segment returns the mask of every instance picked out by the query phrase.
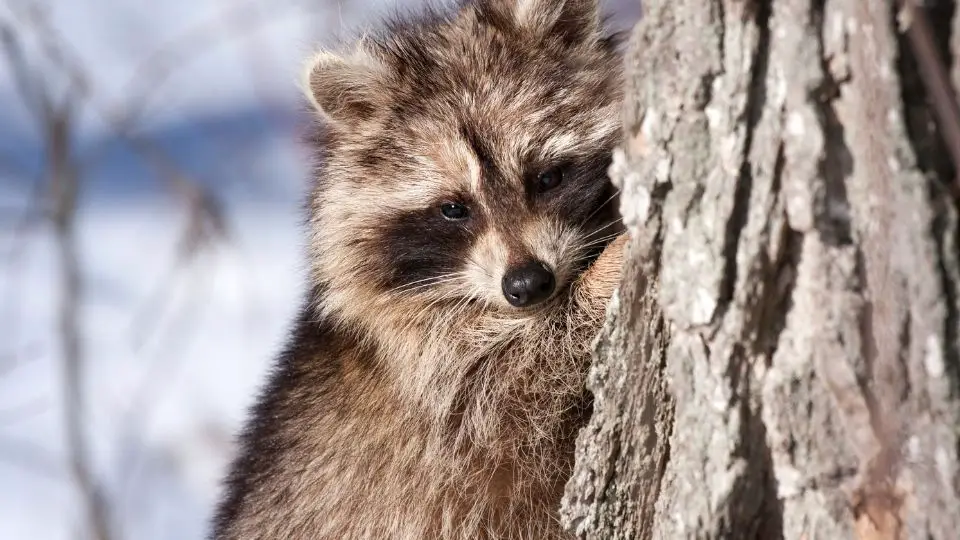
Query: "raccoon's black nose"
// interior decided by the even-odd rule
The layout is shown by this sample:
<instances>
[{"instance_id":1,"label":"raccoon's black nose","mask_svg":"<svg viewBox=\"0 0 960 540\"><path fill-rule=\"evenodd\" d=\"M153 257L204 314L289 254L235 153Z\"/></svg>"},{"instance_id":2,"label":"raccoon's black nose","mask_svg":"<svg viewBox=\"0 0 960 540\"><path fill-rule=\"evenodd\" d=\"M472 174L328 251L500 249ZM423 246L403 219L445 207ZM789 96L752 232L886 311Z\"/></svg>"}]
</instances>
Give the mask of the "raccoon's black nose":
<instances>
[{"instance_id":1,"label":"raccoon's black nose","mask_svg":"<svg viewBox=\"0 0 960 540\"><path fill-rule=\"evenodd\" d=\"M502 290L508 302L515 307L524 307L534 305L548 298L554 290L555 280L553 273L541 263L536 261L532 261L519 267L509 270L504 276L502 282Z\"/></svg>"}]
</instances>

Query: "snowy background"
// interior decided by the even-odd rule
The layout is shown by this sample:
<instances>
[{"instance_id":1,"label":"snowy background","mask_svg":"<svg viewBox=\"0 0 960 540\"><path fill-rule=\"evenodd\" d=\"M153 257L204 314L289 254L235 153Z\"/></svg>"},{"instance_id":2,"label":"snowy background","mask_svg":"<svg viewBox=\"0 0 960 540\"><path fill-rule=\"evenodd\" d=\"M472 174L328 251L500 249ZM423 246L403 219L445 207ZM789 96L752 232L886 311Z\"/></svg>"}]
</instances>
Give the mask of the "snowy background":
<instances>
[{"instance_id":1,"label":"snowy background","mask_svg":"<svg viewBox=\"0 0 960 540\"><path fill-rule=\"evenodd\" d=\"M308 179L297 80L301 62L314 47L337 44L399 5L416 6L417 0L164 0L6 0L0 7L0 301L0 540L93 538L74 463L79 456L107 515L110 539L201 539L218 493L218 482L233 452L232 440L297 307L305 262L301 259L300 199ZM58 245L76 249L79 286L75 313L80 346L78 357L64 350L64 264ZM66 235L58 234L50 215L57 214L56 186L77 185L77 208ZM625 0L608 8L617 27L630 27L639 14L639 4ZM78 367L78 377L67 377L67 361ZM79 427L79 437L68 443L70 425Z\"/></svg>"}]
</instances>

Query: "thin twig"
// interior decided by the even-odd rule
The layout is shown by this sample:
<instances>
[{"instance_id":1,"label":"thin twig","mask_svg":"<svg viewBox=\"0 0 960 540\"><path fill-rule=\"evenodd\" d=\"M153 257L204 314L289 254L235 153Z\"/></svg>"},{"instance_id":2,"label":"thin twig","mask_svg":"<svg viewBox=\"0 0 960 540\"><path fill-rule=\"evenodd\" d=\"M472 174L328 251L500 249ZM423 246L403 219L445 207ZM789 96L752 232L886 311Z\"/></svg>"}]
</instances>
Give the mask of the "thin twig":
<instances>
[{"instance_id":1,"label":"thin twig","mask_svg":"<svg viewBox=\"0 0 960 540\"><path fill-rule=\"evenodd\" d=\"M93 473L86 433L86 398L84 390L84 359L81 345L80 326L80 305L82 288L76 238L76 213L79 178L78 172L71 162L70 142L74 100L68 97L65 103L50 119L47 136L52 212L56 250L59 262L60 302L58 313L58 329L61 339L63 372L64 414L66 444L71 475L81 493L89 530L96 540L110 540L111 536L105 500Z\"/></svg>"},{"instance_id":2,"label":"thin twig","mask_svg":"<svg viewBox=\"0 0 960 540\"><path fill-rule=\"evenodd\" d=\"M38 89L38 82L33 71L29 67L24 51L23 46L14 29L14 25L4 20L0 20L0 43L8 64L13 74L14 84L25 106L34 116L38 123L43 123L50 112L51 106L47 93Z\"/></svg>"},{"instance_id":3,"label":"thin twig","mask_svg":"<svg viewBox=\"0 0 960 540\"><path fill-rule=\"evenodd\" d=\"M935 34L924 9L914 0L897 0L900 10L898 18L906 29L906 34L910 42L917 60L920 76L929 94L939 129L958 176L954 178L953 190L954 196L960 198L960 111L944 64L933 38Z\"/></svg>"}]
</instances>

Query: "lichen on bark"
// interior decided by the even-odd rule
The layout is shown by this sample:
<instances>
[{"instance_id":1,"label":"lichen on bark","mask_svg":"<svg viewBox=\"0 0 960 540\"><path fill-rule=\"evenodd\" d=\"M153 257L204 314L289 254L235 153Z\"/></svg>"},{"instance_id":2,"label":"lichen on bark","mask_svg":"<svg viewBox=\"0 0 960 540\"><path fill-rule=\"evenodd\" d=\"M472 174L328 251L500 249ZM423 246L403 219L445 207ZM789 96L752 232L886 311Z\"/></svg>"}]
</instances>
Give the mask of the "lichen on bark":
<instances>
[{"instance_id":1,"label":"lichen on bark","mask_svg":"<svg viewBox=\"0 0 960 540\"><path fill-rule=\"evenodd\" d=\"M561 509L564 522L578 538L953 538L960 527L960 310L956 204L946 187L957 172L946 162L910 49L902 35L903 15L885 3L854 0L650 0L632 36L626 66L625 140L610 173L622 190L622 212L632 239L623 284L598 341L588 386L596 398L594 417L578 441L577 465ZM952 20L935 24L939 44L958 44L956 8Z\"/></svg>"}]
</instances>

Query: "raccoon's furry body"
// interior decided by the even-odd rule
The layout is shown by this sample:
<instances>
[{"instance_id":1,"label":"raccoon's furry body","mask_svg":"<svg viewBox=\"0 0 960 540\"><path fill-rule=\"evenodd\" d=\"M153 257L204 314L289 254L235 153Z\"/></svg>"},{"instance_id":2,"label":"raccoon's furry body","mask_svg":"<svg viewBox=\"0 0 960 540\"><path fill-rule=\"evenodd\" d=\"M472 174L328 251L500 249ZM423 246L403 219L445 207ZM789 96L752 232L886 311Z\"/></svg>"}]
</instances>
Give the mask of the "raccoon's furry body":
<instances>
[{"instance_id":1,"label":"raccoon's furry body","mask_svg":"<svg viewBox=\"0 0 960 540\"><path fill-rule=\"evenodd\" d=\"M591 343L620 274L622 241L607 245L618 230L615 193L604 175L612 147L619 142L621 64L612 41L601 36L596 0L478 0L447 14L394 23L379 35L367 36L347 55L319 54L307 71L304 90L323 124L316 144L322 153L310 207L311 290L288 345L254 411L214 523L216 539L549 539L566 537L556 520L559 501L572 466L574 438L590 407L583 385Z\"/></svg>"}]
</instances>

